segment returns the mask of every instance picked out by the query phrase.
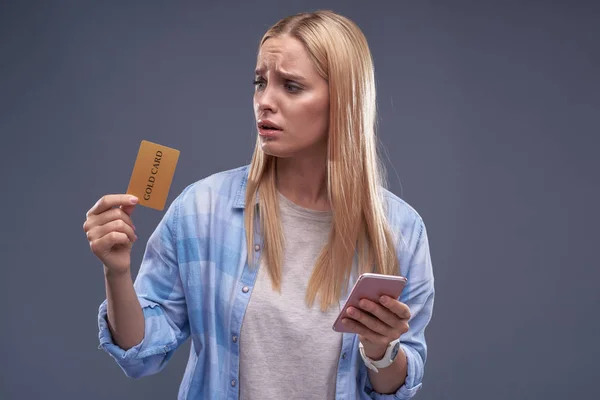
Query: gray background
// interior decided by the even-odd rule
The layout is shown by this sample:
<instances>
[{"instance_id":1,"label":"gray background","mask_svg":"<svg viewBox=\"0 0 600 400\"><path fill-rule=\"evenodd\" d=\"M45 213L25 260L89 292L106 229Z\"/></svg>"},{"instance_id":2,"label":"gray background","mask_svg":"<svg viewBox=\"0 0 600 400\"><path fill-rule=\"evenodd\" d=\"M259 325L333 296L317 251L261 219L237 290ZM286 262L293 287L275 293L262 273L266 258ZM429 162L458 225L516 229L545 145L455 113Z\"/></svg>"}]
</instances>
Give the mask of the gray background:
<instances>
[{"instance_id":1,"label":"gray background","mask_svg":"<svg viewBox=\"0 0 600 400\"><path fill-rule=\"evenodd\" d=\"M175 398L190 344L184 345L161 374L137 381L127 379L109 356L97 349L96 311L104 296L102 266L89 250L82 228L86 212L102 194L125 191L140 141L150 140L182 150L168 202L189 184L211 173L249 163L254 139L251 94L257 41L268 26L287 14L329 7L355 20L367 34L376 62L380 111L380 137L387 150L390 187L419 211L428 226L436 279L437 298L433 319L426 333L430 351L421 399L600 399L599 373L598 270L598 122L600 101L599 2L377 1L348 3L340 1L173 2L3 1L0 6L0 107L2 208L0 293L2 297L0 399L158 399ZM140 239L133 252L134 273L141 259L144 245L163 213L140 207L133 216Z\"/></svg>"}]
</instances>

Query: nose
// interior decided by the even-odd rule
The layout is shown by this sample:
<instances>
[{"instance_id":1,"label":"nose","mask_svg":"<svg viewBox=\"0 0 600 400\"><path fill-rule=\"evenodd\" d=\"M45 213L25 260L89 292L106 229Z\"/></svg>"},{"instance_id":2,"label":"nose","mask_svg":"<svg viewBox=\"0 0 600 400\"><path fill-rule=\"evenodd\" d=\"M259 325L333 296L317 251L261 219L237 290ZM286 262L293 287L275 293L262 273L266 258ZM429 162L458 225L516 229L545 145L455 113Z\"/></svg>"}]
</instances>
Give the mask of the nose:
<instances>
[{"instance_id":1,"label":"nose","mask_svg":"<svg viewBox=\"0 0 600 400\"><path fill-rule=\"evenodd\" d=\"M266 112L276 113L277 111L275 92L271 86L267 84L265 88L255 93L254 101L255 103L254 107L257 114L263 114Z\"/></svg>"}]
</instances>

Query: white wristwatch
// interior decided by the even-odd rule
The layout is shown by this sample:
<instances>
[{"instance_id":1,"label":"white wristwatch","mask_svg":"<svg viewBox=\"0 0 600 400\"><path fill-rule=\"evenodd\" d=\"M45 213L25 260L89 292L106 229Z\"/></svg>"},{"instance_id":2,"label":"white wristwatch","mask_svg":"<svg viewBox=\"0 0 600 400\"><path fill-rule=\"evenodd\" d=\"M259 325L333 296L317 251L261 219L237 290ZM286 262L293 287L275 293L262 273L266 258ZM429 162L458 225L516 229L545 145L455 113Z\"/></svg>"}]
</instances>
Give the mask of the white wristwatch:
<instances>
[{"instance_id":1,"label":"white wristwatch","mask_svg":"<svg viewBox=\"0 0 600 400\"><path fill-rule=\"evenodd\" d=\"M377 373L378 373L378 368L385 368L392 364L396 358L400 349L400 338L399 338L389 343L385 353L382 359L377 361L372 360L365 354L363 345L359 341L359 348L361 356L367 367Z\"/></svg>"}]
</instances>

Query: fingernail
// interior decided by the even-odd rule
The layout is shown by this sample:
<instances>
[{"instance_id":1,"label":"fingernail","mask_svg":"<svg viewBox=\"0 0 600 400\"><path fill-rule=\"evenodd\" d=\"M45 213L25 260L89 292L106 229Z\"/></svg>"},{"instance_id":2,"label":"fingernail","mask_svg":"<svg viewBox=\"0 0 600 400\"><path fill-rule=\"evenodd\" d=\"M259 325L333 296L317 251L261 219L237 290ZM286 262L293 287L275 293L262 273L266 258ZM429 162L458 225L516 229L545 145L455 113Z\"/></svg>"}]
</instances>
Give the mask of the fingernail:
<instances>
[{"instance_id":1,"label":"fingernail","mask_svg":"<svg viewBox=\"0 0 600 400\"><path fill-rule=\"evenodd\" d=\"M384 304L387 302L387 298L386 296L382 296L380 299L380 301L383 305Z\"/></svg>"},{"instance_id":2,"label":"fingernail","mask_svg":"<svg viewBox=\"0 0 600 400\"><path fill-rule=\"evenodd\" d=\"M130 199L131 204L137 204L138 200L138 198L134 196L133 195Z\"/></svg>"}]
</instances>

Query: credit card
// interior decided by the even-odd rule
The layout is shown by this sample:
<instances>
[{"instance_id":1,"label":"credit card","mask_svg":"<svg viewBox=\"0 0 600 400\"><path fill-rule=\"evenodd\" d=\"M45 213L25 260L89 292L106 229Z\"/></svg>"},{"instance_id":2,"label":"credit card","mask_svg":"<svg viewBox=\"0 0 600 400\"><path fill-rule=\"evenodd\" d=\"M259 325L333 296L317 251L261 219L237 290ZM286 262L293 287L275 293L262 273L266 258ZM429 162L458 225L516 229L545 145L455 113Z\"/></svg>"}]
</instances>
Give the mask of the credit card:
<instances>
[{"instance_id":1,"label":"credit card","mask_svg":"<svg viewBox=\"0 0 600 400\"><path fill-rule=\"evenodd\" d=\"M139 199L138 204L144 206L158 210L163 210L165 206L179 156L181 151L144 140L142 140L139 149L126 194L134 195Z\"/></svg>"}]
</instances>

